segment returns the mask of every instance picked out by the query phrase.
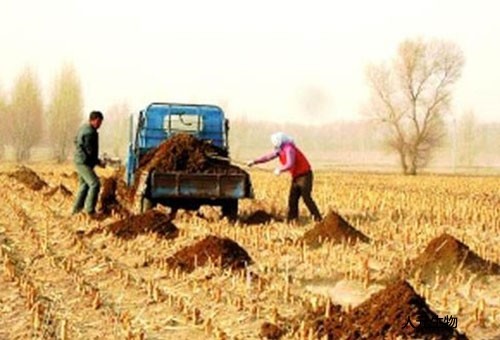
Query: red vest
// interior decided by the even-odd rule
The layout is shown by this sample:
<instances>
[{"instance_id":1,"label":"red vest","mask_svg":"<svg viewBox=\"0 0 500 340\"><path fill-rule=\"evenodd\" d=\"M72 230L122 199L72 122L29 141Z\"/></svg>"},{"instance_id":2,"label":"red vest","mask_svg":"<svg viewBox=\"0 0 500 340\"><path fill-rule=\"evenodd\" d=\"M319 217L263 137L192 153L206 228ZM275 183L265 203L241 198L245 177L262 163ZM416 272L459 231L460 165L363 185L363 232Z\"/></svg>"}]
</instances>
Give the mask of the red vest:
<instances>
[{"instance_id":1,"label":"red vest","mask_svg":"<svg viewBox=\"0 0 500 340\"><path fill-rule=\"evenodd\" d=\"M295 152L295 162L289 170L293 179L299 176L303 175L311 170L311 167L308 161L301 151L293 144L288 144L293 148ZM284 165L286 164L286 153L282 148L279 152L279 159L281 164Z\"/></svg>"}]
</instances>

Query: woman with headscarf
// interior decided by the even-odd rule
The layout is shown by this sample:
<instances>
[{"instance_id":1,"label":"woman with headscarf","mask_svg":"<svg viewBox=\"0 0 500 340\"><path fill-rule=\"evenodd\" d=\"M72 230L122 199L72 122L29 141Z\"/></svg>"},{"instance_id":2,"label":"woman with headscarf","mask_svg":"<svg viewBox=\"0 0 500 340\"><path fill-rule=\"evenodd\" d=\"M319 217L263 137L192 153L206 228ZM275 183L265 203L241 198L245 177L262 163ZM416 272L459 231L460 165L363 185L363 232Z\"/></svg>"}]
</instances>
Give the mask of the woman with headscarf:
<instances>
[{"instance_id":1,"label":"woman with headscarf","mask_svg":"<svg viewBox=\"0 0 500 340\"><path fill-rule=\"evenodd\" d=\"M265 155L247 163L248 166L263 163L279 158L281 165L274 170L274 175L280 175L282 172L289 171L292 178L288 200L288 208L287 221L291 222L298 219L298 207L299 199L301 196L315 221L321 221L321 215L314 201L311 196L313 181L313 175L310 164L305 156L295 144L292 138L282 132L278 132L271 135L271 142L274 147L273 151Z\"/></svg>"}]
</instances>

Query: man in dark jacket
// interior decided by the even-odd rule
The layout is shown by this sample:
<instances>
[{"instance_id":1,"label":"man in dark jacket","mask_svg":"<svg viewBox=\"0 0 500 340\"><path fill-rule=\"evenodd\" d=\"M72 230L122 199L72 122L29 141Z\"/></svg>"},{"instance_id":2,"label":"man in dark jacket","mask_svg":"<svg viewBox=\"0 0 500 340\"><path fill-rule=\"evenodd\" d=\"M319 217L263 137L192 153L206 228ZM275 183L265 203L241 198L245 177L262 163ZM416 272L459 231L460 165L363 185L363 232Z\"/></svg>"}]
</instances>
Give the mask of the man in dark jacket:
<instances>
[{"instance_id":1,"label":"man in dark jacket","mask_svg":"<svg viewBox=\"0 0 500 340\"><path fill-rule=\"evenodd\" d=\"M73 214L79 213L82 209L91 216L95 214L95 208L97 203L100 186L100 182L94 170L95 165L104 166L103 162L98 158L99 152L98 130L102 124L103 118L103 114L99 111L92 111L89 116L89 122L81 126L75 139L75 147L74 162L78 173L79 187L73 207Z\"/></svg>"}]
</instances>

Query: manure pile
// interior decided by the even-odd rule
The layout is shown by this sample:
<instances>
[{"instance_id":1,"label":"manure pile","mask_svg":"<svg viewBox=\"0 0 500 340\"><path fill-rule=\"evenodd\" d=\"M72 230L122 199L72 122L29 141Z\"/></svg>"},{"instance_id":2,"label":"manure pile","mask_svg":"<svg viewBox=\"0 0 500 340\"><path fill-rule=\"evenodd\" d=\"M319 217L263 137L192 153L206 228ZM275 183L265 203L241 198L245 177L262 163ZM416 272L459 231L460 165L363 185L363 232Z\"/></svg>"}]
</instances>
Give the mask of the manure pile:
<instances>
[{"instance_id":1,"label":"manure pile","mask_svg":"<svg viewBox=\"0 0 500 340\"><path fill-rule=\"evenodd\" d=\"M134 238L142 234L153 233L157 234L160 238L171 239L177 237L179 232L178 228L173 224L169 216L156 210L150 210L142 214L136 215L102 226L90 231L86 236L91 236L96 233L109 232L117 237L129 240Z\"/></svg>"},{"instance_id":2,"label":"manure pile","mask_svg":"<svg viewBox=\"0 0 500 340\"><path fill-rule=\"evenodd\" d=\"M319 246L324 242L330 242L337 243L348 242L349 244L353 244L359 241L367 243L371 240L361 232L356 229L338 214L332 211L331 210L324 219L316 224L311 230L307 231L299 241L303 242L306 244L314 247Z\"/></svg>"},{"instance_id":3,"label":"manure pile","mask_svg":"<svg viewBox=\"0 0 500 340\"><path fill-rule=\"evenodd\" d=\"M441 275L447 275L452 273L458 269L463 269L470 272L480 274L487 274L500 275L500 266L496 263L484 259L474 252L465 244L448 234L444 233L438 237L431 240L422 254L412 261L412 269L413 273L419 271L421 278L425 281L432 281L435 277L438 270Z\"/></svg>"},{"instance_id":4,"label":"manure pile","mask_svg":"<svg viewBox=\"0 0 500 340\"><path fill-rule=\"evenodd\" d=\"M235 242L228 238L222 238L210 235L190 246L183 248L167 259L167 264L173 268L179 268L184 271L191 272L198 266L203 266L210 261L215 265L223 268L238 269L244 268L252 263L252 260L245 249L241 247Z\"/></svg>"},{"instance_id":5,"label":"manure pile","mask_svg":"<svg viewBox=\"0 0 500 340\"><path fill-rule=\"evenodd\" d=\"M24 166L19 166L15 171L9 174L9 177L14 179L22 183L27 187L35 191L39 191L49 186L45 181L40 178L36 172Z\"/></svg>"},{"instance_id":6,"label":"manure pile","mask_svg":"<svg viewBox=\"0 0 500 340\"><path fill-rule=\"evenodd\" d=\"M401 280L395 282L373 295L366 301L348 313L341 310L340 306L330 305L329 317L325 317L325 310L312 311L299 319L305 319L317 338L340 339L397 339L467 339L467 337L456 330L451 322L438 321L440 316L430 309L424 298L417 294L411 285L407 281Z\"/></svg>"}]
</instances>

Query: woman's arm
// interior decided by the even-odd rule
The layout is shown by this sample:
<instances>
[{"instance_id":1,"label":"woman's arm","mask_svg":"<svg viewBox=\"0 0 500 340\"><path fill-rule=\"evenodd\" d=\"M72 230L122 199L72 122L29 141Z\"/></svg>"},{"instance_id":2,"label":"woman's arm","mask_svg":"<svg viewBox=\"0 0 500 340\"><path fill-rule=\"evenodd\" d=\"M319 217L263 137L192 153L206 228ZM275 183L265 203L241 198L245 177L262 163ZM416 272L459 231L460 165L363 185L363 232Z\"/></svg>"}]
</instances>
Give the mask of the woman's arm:
<instances>
[{"instance_id":1,"label":"woman's arm","mask_svg":"<svg viewBox=\"0 0 500 340\"><path fill-rule=\"evenodd\" d=\"M279 151L275 150L273 150L273 151L258 158L253 161L252 160L252 164L258 164L267 162L274 159L279 156Z\"/></svg>"}]
</instances>

